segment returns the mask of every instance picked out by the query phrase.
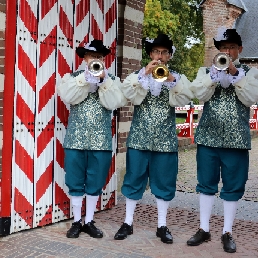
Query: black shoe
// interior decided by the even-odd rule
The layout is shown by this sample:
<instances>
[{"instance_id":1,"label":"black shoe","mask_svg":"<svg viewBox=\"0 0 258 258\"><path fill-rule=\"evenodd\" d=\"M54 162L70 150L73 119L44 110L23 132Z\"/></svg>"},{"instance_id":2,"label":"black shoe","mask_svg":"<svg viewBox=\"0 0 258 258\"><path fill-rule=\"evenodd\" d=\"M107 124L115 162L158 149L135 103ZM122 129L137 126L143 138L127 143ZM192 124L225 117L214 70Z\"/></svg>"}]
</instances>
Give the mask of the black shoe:
<instances>
[{"instance_id":1,"label":"black shoe","mask_svg":"<svg viewBox=\"0 0 258 258\"><path fill-rule=\"evenodd\" d=\"M159 228L157 228L156 236L161 238L161 240L163 243L172 244L173 242L173 238L170 231L169 230L166 226L162 226Z\"/></svg>"},{"instance_id":2,"label":"black shoe","mask_svg":"<svg viewBox=\"0 0 258 258\"><path fill-rule=\"evenodd\" d=\"M67 238L78 238L80 233L82 229L82 227L81 220L80 220L77 222L72 223L72 224L71 228L67 231L67 235L66 233Z\"/></svg>"},{"instance_id":3,"label":"black shoe","mask_svg":"<svg viewBox=\"0 0 258 258\"><path fill-rule=\"evenodd\" d=\"M131 225L131 226L126 223L123 223L122 225L116 234L115 233L114 239L117 240L122 240L128 237L126 236L129 235L133 234L133 225Z\"/></svg>"},{"instance_id":4,"label":"black shoe","mask_svg":"<svg viewBox=\"0 0 258 258\"><path fill-rule=\"evenodd\" d=\"M190 238L187 242L187 245L192 246L197 246L201 244L206 241L206 242L211 240L211 236L210 232L206 232L202 229L199 229L194 236Z\"/></svg>"},{"instance_id":5,"label":"black shoe","mask_svg":"<svg viewBox=\"0 0 258 258\"><path fill-rule=\"evenodd\" d=\"M227 232L221 236L221 240L223 244L223 248L225 252L232 253L236 252L236 245L232 236L229 232Z\"/></svg>"},{"instance_id":6,"label":"black shoe","mask_svg":"<svg viewBox=\"0 0 258 258\"><path fill-rule=\"evenodd\" d=\"M92 221L87 223L82 226L82 231L90 235L91 237L96 238L102 238L103 236L103 232L97 228L96 228L94 224L96 222L92 220Z\"/></svg>"}]
</instances>

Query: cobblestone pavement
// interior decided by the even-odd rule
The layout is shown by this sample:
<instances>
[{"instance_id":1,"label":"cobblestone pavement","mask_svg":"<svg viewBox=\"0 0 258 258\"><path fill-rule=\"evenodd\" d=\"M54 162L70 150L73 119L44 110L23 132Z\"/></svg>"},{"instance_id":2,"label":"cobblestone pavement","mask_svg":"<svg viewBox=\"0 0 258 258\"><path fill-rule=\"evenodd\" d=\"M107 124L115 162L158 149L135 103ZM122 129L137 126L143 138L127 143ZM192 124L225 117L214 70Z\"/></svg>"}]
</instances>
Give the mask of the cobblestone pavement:
<instances>
[{"instance_id":1,"label":"cobblestone pavement","mask_svg":"<svg viewBox=\"0 0 258 258\"><path fill-rule=\"evenodd\" d=\"M222 203L219 197L216 198L210 226L212 237L211 241L196 247L190 247L186 245L186 242L191 235L195 233L199 224L199 219L198 196L195 192L196 176L195 149L179 152L179 161L178 190L175 198L171 201L167 219L167 225L172 233L175 242L171 245L164 244L155 235L157 224L157 213L155 199L148 190L143 198L137 205L134 220L134 234L122 241L115 241L113 237L123 222L125 214L125 201L122 195L118 195L118 205L110 210L96 213L95 216L96 225L104 231L104 238L100 239L96 239L90 238L86 233L81 233L79 239L67 239L65 235L70 226L73 221L69 220L44 227L16 233L0 239L0 257L94 257L98 258L102 257L109 258L154 258L158 257L193 258L197 257L212 258L222 258L227 257L242 258L247 257L254 258L258 258L258 204L257 200L258 192L258 138L252 140L253 148L250 152L250 172L247 184L245 196L239 203L237 215L234 225L233 234L237 244L237 252L233 254L224 253L220 240L221 232L223 225L223 216Z\"/></svg>"}]
</instances>

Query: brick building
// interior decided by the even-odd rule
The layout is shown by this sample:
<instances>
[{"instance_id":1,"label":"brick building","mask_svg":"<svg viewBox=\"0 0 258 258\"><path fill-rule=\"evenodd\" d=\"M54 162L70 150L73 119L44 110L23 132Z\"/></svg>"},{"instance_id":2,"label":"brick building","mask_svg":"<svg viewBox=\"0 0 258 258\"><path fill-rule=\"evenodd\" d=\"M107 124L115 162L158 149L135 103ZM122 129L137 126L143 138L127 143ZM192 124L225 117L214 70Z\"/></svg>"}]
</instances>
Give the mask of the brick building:
<instances>
[{"instance_id":1,"label":"brick building","mask_svg":"<svg viewBox=\"0 0 258 258\"><path fill-rule=\"evenodd\" d=\"M238 0L204 0L199 4L203 10L203 25L205 37L205 66L210 66L213 58L218 51L213 44L213 38L217 33L217 28L223 26L230 28L234 28L238 31L242 38L243 44L243 50L240 56L240 62L245 63L251 66L258 67L258 37L257 33L258 25L258 18L257 14L258 8L258 1Z\"/></svg>"}]
</instances>

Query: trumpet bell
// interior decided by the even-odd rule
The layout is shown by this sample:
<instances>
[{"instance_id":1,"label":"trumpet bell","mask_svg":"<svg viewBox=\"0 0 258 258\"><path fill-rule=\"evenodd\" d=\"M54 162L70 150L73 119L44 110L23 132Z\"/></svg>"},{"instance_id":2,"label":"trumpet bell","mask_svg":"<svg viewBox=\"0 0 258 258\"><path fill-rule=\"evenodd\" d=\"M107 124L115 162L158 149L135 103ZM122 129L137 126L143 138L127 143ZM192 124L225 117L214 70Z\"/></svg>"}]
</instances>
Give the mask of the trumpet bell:
<instances>
[{"instance_id":1,"label":"trumpet bell","mask_svg":"<svg viewBox=\"0 0 258 258\"><path fill-rule=\"evenodd\" d=\"M225 53L219 53L214 57L213 62L214 65L217 70L226 70L228 69L231 58Z\"/></svg>"},{"instance_id":2,"label":"trumpet bell","mask_svg":"<svg viewBox=\"0 0 258 258\"><path fill-rule=\"evenodd\" d=\"M104 65L100 60L96 59L95 59L91 61L90 61L88 65L88 71L94 76L99 76L103 73L104 69Z\"/></svg>"},{"instance_id":3,"label":"trumpet bell","mask_svg":"<svg viewBox=\"0 0 258 258\"><path fill-rule=\"evenodd\" d=\"M161 82L165 81L169 75L169 69L164 65L160 64L158 65L153 69L152 73L153 77L156 81Z\"/></svg>"}]
</instances>

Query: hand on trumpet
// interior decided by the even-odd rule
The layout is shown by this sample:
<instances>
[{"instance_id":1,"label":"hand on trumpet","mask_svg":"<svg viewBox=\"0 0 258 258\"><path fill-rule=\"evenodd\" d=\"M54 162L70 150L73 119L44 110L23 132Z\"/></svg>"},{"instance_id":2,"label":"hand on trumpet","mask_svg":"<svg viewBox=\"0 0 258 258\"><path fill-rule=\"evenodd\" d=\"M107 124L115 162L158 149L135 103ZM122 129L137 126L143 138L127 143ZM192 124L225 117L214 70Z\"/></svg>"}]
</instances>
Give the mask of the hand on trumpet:
<instances>
[{"instance_id":1,"label":"hand on trumpet","mask_svg":"<svg viewBox=\"0 0 258 258\"><path fill-rule=\"evenodd\" d=\"M146 66L145 70L145 74L151 74L151 72L153 77L156 81L161 82L167 81L170 82L175 80L174 76L169 72L169 70L165 64L160 60L153 60Z\"/></svg>"},{"instance_id":2,"label":"hand on trumpet","mask_svg":"<svg viewBox=\"0 0 258 258\"><path fill-rule=\"evenodd\" d=\"M235 66L232 61L233 60L230 60L228 68L228 72L233 76L237 74L238 72L237 68Z\"/></svg>"},{"instance_id":3,"label":"hand on trumpet","mask_svg":"<svg viewBox=\"0 0 258 258\"><path fill-rule=\"evenodd\" d=\"M146 75L151 74L153 70L157 65L161 63L161 61L159 60L152 60L152 62L151 60L145 68L145 73Z\"/></svg>"},{"instance_id":4,"label":"hand on trumpet","mask_svg":"<svg viewBox=\"0 0 258 258\"><path fill-rule=\"evenodd\" d=\"M219 53L214 57L213 64L210 70L210 77L213 83L214 82L218 82L223 88L227 88L236 80L236 76L240 75L239 74L239 71L235 66L231 57L226 53Z\"/></svg>"},{"instance_id":5,"label":"hand on trumpet","mask_svg":"<svg viewBox=\"0 0 258 258\"><path fill-rule=\"evenodd\" d=\"M170 73L169 74L166 81L171 82L175 81L175 77Z\"/></svg>"},{"instance_id":6,"label":"hand on trumpet","mask_svg":"<svg viewBox=\"0 0 258 258\"><path fill-rule=\"evenodd\" d=\"M234 75L236 74L238 70L237 70L232 61L232 59L229 54L224 52L220 52L214 57L213 62L213 66L219 71L224 71L229 74Z\"/></svg>"}]
</instances>

